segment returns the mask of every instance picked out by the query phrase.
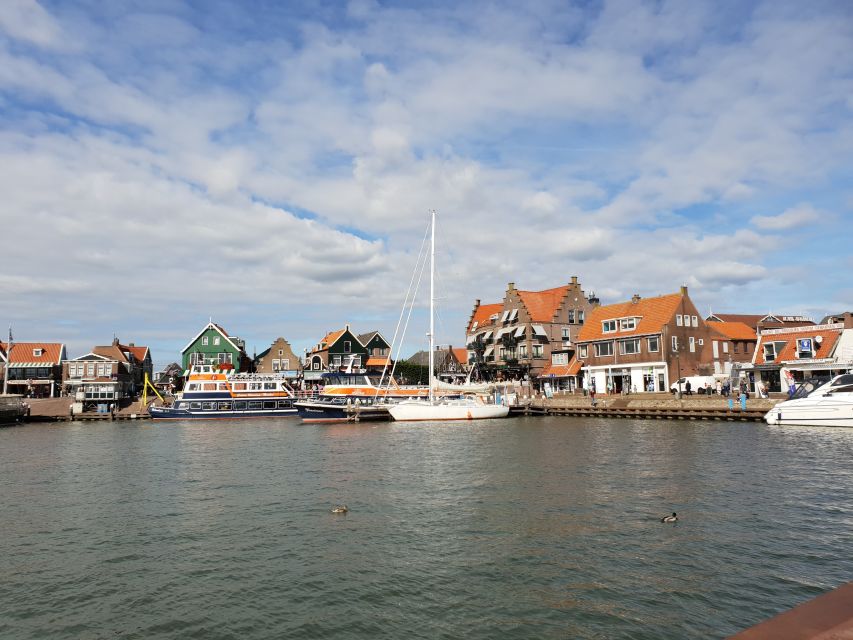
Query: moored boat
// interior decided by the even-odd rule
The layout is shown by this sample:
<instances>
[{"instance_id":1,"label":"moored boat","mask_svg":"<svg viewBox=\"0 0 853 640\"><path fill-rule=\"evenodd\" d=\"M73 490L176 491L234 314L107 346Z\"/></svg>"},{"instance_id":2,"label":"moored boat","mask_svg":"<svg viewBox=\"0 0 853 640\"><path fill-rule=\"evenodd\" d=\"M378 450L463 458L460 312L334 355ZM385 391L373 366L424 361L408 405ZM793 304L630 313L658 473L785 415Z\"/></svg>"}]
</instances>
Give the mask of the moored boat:
<instances>
[{"instance_id":1,"label":"moored boat","mask_svg":"<svg viewBox=\"0 0 853 640\"><path fill-rule=\"evenodd\" d=\"M183 390L179 392L170 406L149 406L148 411L153 419L227 419L295 416L297 412L294 406L294 393L283 376L276 374L236 374L229 370L223 370L212 365L193 365Z\"/></svg>"},{"instance_id":2,"label":"moored boat","mask_svg":"<svg viewBox=\"0 0 853 640\"><path fill-rule=\"evenodd\" d=\"M847 373L838 376L826 383L810 391L802 386L803 395L778 404L765 415L766 422L771 425L826 426L839 427L853 427L853 374Z\"/></svg>"}]
</instances>

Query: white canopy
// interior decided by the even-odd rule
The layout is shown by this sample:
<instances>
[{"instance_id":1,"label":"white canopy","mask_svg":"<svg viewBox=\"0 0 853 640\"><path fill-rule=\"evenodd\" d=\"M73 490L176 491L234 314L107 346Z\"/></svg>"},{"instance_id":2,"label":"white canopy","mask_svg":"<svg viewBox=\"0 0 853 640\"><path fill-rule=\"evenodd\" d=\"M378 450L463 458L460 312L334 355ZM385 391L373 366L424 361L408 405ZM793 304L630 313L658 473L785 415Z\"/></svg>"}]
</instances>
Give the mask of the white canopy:
<instances>
[{"instance_id":1,"label":"white canopy","mask_svg":"<svg viewBox=\"0 0 853 640\"><path fill-rule=\"evenodd\" d=\"M547 334L544 328L540 325L535 324L533 325L532 325L534 333L542 336L546 336L547 338Z\"/></svg>"},{"instance_id":2,"label":"white canopy","mask_svg":"<svg viewBox=\"0 0 853 640\"><path fill-rule=\"evenodd\" d=\"M527 326L523 325L517 328L515 332L515 337L523 337L526 331L526 327Z\"/></svg>"}]
</instances>

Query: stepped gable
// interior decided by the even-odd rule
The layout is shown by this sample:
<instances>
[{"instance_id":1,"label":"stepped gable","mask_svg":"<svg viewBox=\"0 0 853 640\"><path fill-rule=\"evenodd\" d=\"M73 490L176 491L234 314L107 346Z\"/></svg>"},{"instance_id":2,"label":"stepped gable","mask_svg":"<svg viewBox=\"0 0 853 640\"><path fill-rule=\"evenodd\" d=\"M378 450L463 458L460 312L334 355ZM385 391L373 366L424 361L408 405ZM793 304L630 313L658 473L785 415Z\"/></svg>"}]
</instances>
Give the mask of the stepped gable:
<instances>
[{"instance_id":1,"label":"stepped gable","mask_svg":"<svg viewBox=\"0 0 853 640\"><path fill-rule=\"evenodd\" d=\"M525 306L530 316L532 322L543 322L547 323L552 322L568 292L569 284L558 287L541 291L532 291L516 290L522 302Z\"/></svg>"},{"instance_id":2,"label":"stepped gable","mask_svg":"<svg viewBox=\"0 0 853 640\"><path fill-rule=\"evenodd\" d=\"M620 335L627 335L636 336L661 333L663 326L668 323L678 310L683 298L681 293L677 293L648 298L640 298L610 305L596 307L590 311L583 326L578 334L577 341L581 342L610 339ZM602 325L603 321L608 320L636 316L642 317L635 330L628 332L612 333L604 334Z\"/></svg>"},{"instance_id":3,"label":"stepped gable","mask_svg":"<svg viewBox=\"0 0 853 640\"><path fill-rule=\"evenodd\" d=\"M757 340L757 333L751 326L739 321L726 321L722 322L712 321L706 321L707 326L711 328L723 336L732 340L738 340L753 341Z\"/></svg>"}]
</instances>

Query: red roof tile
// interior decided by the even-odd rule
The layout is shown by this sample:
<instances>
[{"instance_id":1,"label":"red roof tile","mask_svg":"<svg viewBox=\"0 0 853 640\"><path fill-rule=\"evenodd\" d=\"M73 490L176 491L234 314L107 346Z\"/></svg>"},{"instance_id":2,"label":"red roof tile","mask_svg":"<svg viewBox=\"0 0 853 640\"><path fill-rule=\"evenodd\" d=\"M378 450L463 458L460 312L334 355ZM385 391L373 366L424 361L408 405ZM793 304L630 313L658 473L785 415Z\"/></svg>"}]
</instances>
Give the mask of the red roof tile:
<instances>
[{"instance_id":1,"label":"red roof tile","mask_svg":"<svg viewBox=\"0 0 853 640\"><path fill-rule=\"evenodd\" d=\"M763 333L759 344L763 345L772 342L785 343L781 350L777 348L776 360L766 361L763 346L757 349L755 359L755 364L779 363L797 360L797 340L803 338L813 338L821 335L822 341L815 351L814 358L826 358L830 356L841 334L842 329L818 329L812 326L802 328L801 330L775 334L771 333Z\"/></svg>"},{"instance_id":2,"label":"red roof tile","mask_svg":"<svg viewBox=\"0 0 853 640\"><path fill-rule=\"evenodd\" d=\"M468 353L467 349L463 348L453 348L452 351L458 362L462 364L468 364Z\"/></svg>"},{"instance_id":3,"label":"red roof tile","mask_svg":"<svg viewBox=\"0 0 853 640\"><path fill-rule=\"evenodd\" d=\"M636 302L630 301L594 308L588 314L586 320L577 337L577 342L616 338L617 337L660 333L663 326L669 322L678 310L682 300L682 295L678 293L649 298L641 298ZM604 334L602 321L629 317L642 317L634 330Z\"/></svg>"},{"instance_id":4,"label":"red roof tile","mask_svg":"<svg viewBox=\"0 0 853 640\"><path fill-rule=\"evenodd\" d=\"M581 370L582 364L574 355L568 364L556 364L550 363L545 366L539 377L549 377L553 374L554 377L568 377L577 375Z\"/></svg>"},{"instance_id":5,"label":"red roof tile","mask_svg":"<svg viewBox=\"0 0 853 640\"><path fill-rule=\"evenodd\" d=\"M470 323L468 329L468 333L471 333L488 325L493 324L494 321L490 320L491 316L500 313L503 309L503 303L497 303L495 304L482 304L478 306ZM477 329L473 329L474 323L477 323Z\"/></svg>"},{"instance_id":6,"label":"red roof tile","mask_svg":"<svg viewBox=\"0 0 853 640\"><path fill-rule=\"evenodd\" d=\"M566 295L569 285L562 286L541 291L526 291L518 290L517 292L531 317L531 321L536 322L552 322L559 306Z\"/></svg>"},{"instance_id":7,"label":"red roof tile","mask_svg":"<svg viewBox=\"0 0 853 640\"><path fill-rule=\"evenodd\" d=\"M757 340L757 335L755 330L750 326L742 322L736 322L726 321L727 322L705 321L708 326L727 338L735 340Z\"/></svg>"},{"instance_id":8,"label":"red roof tile","mask_svg":"<svg viewBox=\"0 0 853 640\"><path fill-rule=\"evenodd\" d=\"M14 342L9 357L10 363L33 363L56 364L60 363L63 353L64 345L60 343L44 343ZM43 349L42 356L33 356L33 349Z\"/></svg>"},{"instance_id":9,"label":"red roof tile","mask_svg":"<svg viewBox=\"0 0 853 640\"><path fill-rule=\"evenodd\" d=\"M320 342L310 353L316 353L327 350L332 345L345 333L347 328L327 333L325 337ZM326 346L319 346L324 344Z\"/></svg>"}]
</instances>

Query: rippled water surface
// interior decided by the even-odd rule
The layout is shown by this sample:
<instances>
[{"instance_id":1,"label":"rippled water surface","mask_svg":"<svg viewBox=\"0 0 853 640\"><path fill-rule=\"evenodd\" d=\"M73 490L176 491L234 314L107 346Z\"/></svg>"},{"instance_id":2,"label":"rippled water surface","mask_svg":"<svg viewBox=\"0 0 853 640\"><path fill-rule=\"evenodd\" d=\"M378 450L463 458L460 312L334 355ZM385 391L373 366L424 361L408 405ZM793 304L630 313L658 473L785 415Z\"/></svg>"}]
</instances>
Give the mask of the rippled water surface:
<instances>
[{"instance_id":1,"label":"rippled water surface","mask_svg":"<svg viewBox=\"0 0 853 640\"><path fill-rule=\"evenodd\" d=\"M760 424L523 418L476 423L307 426L297 420L194 423L90 423L23 426L0 431L0 638L712 638L725 636L853 578L853 429L772 429ZM659 517L674 510L680 515L676 525L660 524ZM344 502L351 509L345 517L330 514L331 507Z\"/></svg>"}]
</instances>

